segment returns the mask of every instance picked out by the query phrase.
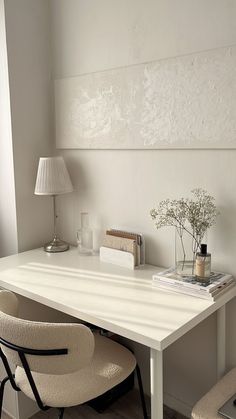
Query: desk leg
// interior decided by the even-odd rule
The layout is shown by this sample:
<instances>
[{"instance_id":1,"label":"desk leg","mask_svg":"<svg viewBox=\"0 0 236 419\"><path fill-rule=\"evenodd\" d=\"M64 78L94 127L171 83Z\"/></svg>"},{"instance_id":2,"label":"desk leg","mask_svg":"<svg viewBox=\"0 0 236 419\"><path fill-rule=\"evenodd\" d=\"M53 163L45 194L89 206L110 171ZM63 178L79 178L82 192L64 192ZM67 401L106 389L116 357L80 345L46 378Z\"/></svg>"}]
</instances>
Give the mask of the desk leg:
<instances>
[{"instance_id":1,"label":"desk leg","mask_svg":"<svg viewBox=\"0 0 236 419\"><path fill-rule=\"evenodd\" d=\"M224 375L226 366L226 307L225 305L218 309L217 314L217 378L219 379Z\"/></svg>"},{"instance_id":2,"label":"desk leg","mask_svg":"<svg viewBox=\"0 0 236 419\"><path fill-rule=\"evenodd\" d=\"M163 355L162 351L154 350L156 349L151 349L150 356L150 364L151 386L151 419L163 419Z\"/></svg>"}]
</instances>

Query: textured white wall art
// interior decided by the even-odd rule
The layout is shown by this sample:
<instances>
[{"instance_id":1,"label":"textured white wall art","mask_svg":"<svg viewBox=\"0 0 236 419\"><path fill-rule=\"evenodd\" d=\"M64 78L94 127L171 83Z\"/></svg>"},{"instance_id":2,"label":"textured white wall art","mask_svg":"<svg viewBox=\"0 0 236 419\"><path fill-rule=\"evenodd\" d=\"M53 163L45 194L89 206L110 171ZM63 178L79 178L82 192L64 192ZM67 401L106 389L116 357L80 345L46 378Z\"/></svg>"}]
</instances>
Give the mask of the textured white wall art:
<instances>
[{"instance_id":1,"label":"textured white wall art","mask_svg":"<svg viewBox=\"0 0 236 419\"><path fill-rule=\"evenodd\" d=\"M228 47L190 55L96 73L70 78L55 80L56 138L57 148L108 149L189 148L236 148L236 47Z\"/></svg>"}]
</instances>

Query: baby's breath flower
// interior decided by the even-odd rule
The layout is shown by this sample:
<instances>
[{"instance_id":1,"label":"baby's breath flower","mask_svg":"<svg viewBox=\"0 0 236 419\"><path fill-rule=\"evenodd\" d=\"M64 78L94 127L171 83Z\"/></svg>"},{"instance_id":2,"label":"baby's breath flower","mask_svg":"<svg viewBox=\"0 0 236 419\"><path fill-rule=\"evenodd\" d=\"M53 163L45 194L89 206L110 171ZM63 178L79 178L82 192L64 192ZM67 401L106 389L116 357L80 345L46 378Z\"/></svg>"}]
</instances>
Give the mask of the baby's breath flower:
<instances>
[{"instance_id":1,"label":"baby's breath flower","mask_svg":"<svg viewBox=\"0 0 236 419\"><path fill-rule=\"evenodd\" d=\"M180 236L183 235L183 231L185 231L192 236L195 243L194 247L195 252L199 249L204 236L208 228L215 224L217 215L219 214L215 204L215 199L203 189L199 188L190 191L193 195L193 199L181 198L179 200L175 200L166 199L158 204L157 208L153 208L150 212L151 217L154 221L157 229L166 226L172 226L176 227L177 231Z\"/></svg>"}]
</instances>

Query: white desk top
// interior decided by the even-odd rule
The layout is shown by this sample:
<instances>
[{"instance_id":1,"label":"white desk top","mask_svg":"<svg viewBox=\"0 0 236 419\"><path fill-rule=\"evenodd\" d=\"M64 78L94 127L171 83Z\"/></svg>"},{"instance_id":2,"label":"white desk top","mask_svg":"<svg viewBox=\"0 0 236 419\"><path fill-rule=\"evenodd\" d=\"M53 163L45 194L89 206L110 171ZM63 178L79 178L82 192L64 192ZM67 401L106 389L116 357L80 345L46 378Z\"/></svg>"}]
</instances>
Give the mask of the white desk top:
<instances>
[{"instance_id":1,"label":"white desk top","mask_svg":"<svg viewBox=\"0 0 236 419\"><path fill-rule=\"evenodd\" d=\"M223 294L215 303L195 297L162 291L152 286L151 281L152 274L159 269L155 266L147 265L143 268L132 271L112 265L100 262L99 257L95 256L80 256L75 248L66 252L55 254L46 253L41 248L0 259L0 286L9 290L78 318L109 330L155 349L162 350L230 300L236 295L236 287Z\"/></svg>"}]
</instances>

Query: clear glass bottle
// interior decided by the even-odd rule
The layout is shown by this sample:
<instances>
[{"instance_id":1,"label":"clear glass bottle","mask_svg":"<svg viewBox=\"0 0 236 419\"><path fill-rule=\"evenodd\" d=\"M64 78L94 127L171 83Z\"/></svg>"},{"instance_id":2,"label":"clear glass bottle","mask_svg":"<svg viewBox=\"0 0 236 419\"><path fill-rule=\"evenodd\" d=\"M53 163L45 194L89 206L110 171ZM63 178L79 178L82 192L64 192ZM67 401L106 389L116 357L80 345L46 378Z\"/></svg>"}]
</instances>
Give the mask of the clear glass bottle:
<instances>
[{"instance_id":1,"label":"clear glass bottle","mask_svg":"<svg viewBox=\"0 0 236 419\"><path fill-rule=\"evenodd\" d=\"M95 255L99 253L104 233L101 226L102 226L102 223L101 216L97 215L96 214L93 218L93 224L92 222L93 230L93 252Z\"/></svg>"},{"instance_id":2,"label":"clear glass bottle","mask_svg":"<svg viewBox=\"0 0 236 419\"><path fill-rule=\"evenodd\" d=\"M208 281L209 278L211 273L211 254L207 252L207 245L205 244L201 244L201 248L200 252L198 252L196 256L195 273L197 277L200 281Z\"/></svg>"},{"instance_id":3,"label":"clear glass bottle","mask_svg":"<svg viewBox=\"0 0 236 419\"><path fill-rule=\"evenodd\" d=\"M77 231L77 241L79 253L83 254L90 255L93 253L93 234L92 230L89 225L89 214L86 212L82 212L81 215L81 229Z\"/></svg>"}]
</instances>

